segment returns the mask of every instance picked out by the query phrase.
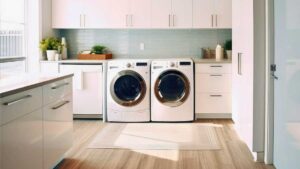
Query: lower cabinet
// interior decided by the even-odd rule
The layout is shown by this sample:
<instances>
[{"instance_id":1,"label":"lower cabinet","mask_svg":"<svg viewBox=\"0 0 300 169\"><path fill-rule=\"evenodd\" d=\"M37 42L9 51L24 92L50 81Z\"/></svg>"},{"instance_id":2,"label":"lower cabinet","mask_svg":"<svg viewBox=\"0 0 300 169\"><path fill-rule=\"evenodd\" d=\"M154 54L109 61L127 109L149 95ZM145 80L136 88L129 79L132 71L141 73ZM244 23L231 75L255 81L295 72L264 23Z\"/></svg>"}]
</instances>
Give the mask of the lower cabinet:
<instances>
[{"instance_id":1,"label":"lower cabinet","mask_svg":"<svg viewBox=\"0 0 300 169\"><path fill-rule=\"evenodd\" d=\"M229 63L213 63L209 64L205 63L196 64L195 77L195 102L196 118L231 118L232 97L231 94L232 87L231 64Z\"/></svg>"},{"instance_id":2,"label":"lower cabinet","mask_svg":"<svg viewBox=\"0 0 300 169\"><path fill-rule=\"evenodd\" d=\"M72 101L72 96L69 96L47 105L43 107L44 135L44 169L53 168L62 158L67 150L71 147L73 138L73 124Z\"/></svg>"},{"instance_id":3,"label":"lower cabinet","mask_svg":"<svg viewBox=\"0 0 300 169\"><path fill-rule=\"evenodd\" d=\"M43 130L42 113L42 109L35 111L17 119L1 127L1 143L2 169L39 169L43 168Z\"/></svg>"}]
</instances>

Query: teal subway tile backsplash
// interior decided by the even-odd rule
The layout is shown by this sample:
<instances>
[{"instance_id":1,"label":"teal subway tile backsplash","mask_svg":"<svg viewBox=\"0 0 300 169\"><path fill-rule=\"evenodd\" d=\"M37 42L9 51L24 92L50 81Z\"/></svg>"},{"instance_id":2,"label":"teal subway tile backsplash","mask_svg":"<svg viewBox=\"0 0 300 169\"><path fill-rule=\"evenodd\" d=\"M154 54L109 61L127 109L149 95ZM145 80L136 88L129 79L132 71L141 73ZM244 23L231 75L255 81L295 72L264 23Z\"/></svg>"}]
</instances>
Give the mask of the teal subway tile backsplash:
<instances>
[{"instance_id":1,"label":"teal subway tile backsplash","mask_svg":"<svg viewBox=\"0 0 300 169\"><path fill-rule=\"evenodd\" d=\"M75 58L79 51L90 49L93 45L99 44L108 47L113 54L113 58L166 58L189 57L201 57L201 48L206 47L215 48L218 43L224 44L226 40L231 39L232 35L231 30L180 30L93 30L90 29L86 30L59 30L59 36L67 38L69 58ZM144 42L145 48L144 50L140 50L140 44Z\"/></svg>"}]
</instances>

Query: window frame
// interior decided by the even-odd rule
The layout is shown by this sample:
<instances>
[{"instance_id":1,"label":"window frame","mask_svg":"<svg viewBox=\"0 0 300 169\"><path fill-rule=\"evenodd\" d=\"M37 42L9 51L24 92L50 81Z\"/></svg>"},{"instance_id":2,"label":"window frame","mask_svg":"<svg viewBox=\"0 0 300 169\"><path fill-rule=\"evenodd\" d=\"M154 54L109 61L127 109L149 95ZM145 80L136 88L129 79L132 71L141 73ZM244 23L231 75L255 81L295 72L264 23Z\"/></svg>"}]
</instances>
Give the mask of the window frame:
<instances>
[{"instance_id":1,"label":"window frame","mask_svg":"<svg viewBox=\"0 0 300 169\"><path fill-rule=\"evenodd\" d=\"M25 65L24 72L27 72L28 70L28 37L28 0L23 0L24 2L24 24L23 22L24 28L24 35L23 44L24 56L18 56L0 57L0 63L6 63L13 62L24 61ZM1 6L1 2L0 4Z\"/></svg>"}]
</instances>

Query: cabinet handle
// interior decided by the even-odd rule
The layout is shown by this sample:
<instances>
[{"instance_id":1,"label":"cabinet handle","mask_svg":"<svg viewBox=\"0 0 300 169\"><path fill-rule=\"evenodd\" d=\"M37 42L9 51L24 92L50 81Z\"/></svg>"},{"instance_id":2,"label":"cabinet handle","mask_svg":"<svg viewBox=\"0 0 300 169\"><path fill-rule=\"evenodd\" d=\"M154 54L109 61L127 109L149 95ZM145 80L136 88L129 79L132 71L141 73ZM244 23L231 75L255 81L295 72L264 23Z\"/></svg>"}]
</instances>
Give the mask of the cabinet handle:
<instances>
[{"instance_id":1,"label":"cabinet handle","mask_svg":"<svg viewBox=\"0 0 300 169\"><path fill-rule=\"evenodd\" d=\"M214 27L214 17L215 16L211 15L211 27Z\"/></svg>"},{"instance_id":2,"label":"cabinet handle","mask_svg":"<svg viewBox=\"0 0 300 169\"><path fill-rule=\"evenodd\" d=\"M50 88L53 90L57 89L63 86L69 85L69 83L65 83L61 84Z\"/></svg>"},{"instance_id":3,"label":"cabinet handle","mask_svg":"<svg viewBox=\"0 0 300 169\"><path fill-rule=\"evenodd\" d=\"M220 65L211 65L210 67L216 68L220 68L224 66Z\"/></svg>"},{"instance_id":4,"label":"cabinet handle","mask_svg":"<svg viewBox=\"0 0 300 169\"><path fill-rule=\"evenodd\" d=\"M174 14L172 19L173 27L175 27L175 16Z\"/></svg>"},{"instance_id":5,"label":"cabinet handle","mask_svg":"<svg viewBox=\"0 0 300 169\"><path fill-rule=\"evenodd\" d=\"M130 19L131 27L133 27L133 15L130 15Z\"/></svg>"},{"instance_id":6,"label":"cabinet handle","mask_svg":"<svg viewBox=\"0 0 300 169\"><path fill-rule=\"evenodd\" d=\"M216 27L218 27L218 15L215 15L216 19L215 23L216 21Z\"/></svg>"},{"instance_id":7,"label":"cabinet handle","mask_svg":"<svg viewBox=\"0 0 300 169\"><path fill-rule=\"evenodd\" d=\"M209 76L216 77L221 77L223 75L211 75Z\"/></svg>"},{"instance_id":8,"label":"cabinet handle","mask_svg":"<svg viewBox=\"0 0 300 169\"><path fill-rule=\"evenodd\" d=\"M83 16L84 20L83 24L85 28L86 26L86 15L84 14Z\"/></svg>"},{"instance_id":9,"label":"cabinet handle","mask_svg":"<svg viewBox=\"0 0 300 169\"><path fill-rule=\"evenodd\" d=\"M63 101L62 103L58 104L58 105L51 108L53 110L55 110L69 103L71 101Z\"/></svg>"},{"instance_id":10,"label":"cabinet handle","mask_svg":"<svg viewBox=\"0 0 300 169\"><path fill-rule=\"evenodd\" d=\"M28 95L24 96L15 100L8 102L3 103L4 106L9 106L24 100L28 98L29 98L33 97L31 95Z\"/></svg>"},{"instance_id":11,"label":"cabinet handle","mask_svg":"<svg viewBox=\"0 0 300 169\"><path fill-rule=\"evenodd\" d=\"M125 19L126 23L125 22L127 28L128 26L128 15L125 15Z\"/></svg>"},{"instance_id":12,"label":"cabinet handle","mask_svg":"<svg viewBox=\"0 0 300 169\"><path fill-rule=\"evenodd\" d=\"M242 75L242 69L241 71L242 67L242 53L238 53L238 74L241 75Z\"/></svg>"},{"instance_id":13,"label":"cabinet handle","mask_svg":"<svg viewBox=\"0 0 300 169\"><path fill-rule=\"evenodd\" d=\"M222 95L210 95L210 97L222 97Z\"/></svg>"},{"instance_id":14,"label":"cabinet handle","mask_svg":"<svg viewBox=\"0 0 300 169\"><path fill-rule=\"evenodd\" d=\"M82 27L82 15L80 13L80 27Z\"/></svg>"},{"instance_id":15,"label":"cabinet handle","mask_svg":"<svg viewBox=\"0 0 300 169\"><path fill-rule=\"evenodd\" d=\"M169 13L169 27L171 27L171 15Z\"/></svg>"}]
</instances>

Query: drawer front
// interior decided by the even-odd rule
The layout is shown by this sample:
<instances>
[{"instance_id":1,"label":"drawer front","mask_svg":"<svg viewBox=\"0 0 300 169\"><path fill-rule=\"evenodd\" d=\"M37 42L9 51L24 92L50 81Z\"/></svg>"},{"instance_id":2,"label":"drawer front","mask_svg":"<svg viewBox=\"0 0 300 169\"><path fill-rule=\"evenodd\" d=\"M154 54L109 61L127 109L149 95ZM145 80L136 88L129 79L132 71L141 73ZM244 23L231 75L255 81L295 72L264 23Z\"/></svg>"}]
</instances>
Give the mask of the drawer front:
<instances>
[{"instance_id":1,"label":"drawer front","mask_svg":"<svg viewBox=\"0 0 300 169\"><path fill-rule=\"evenodd\" d=\"M53 168L56 163L61 160L68 149L72 146L73 134L73 124L72 101L72 96L71 95L64 98L58 100L58 101L43 107L44 135L44 168Z\"/></svg>"},{"instance_id":2,"label":"drawer front","mask_svg":"<svg viewBox=\"0 0 300 169\"><path fill-rule=\"evenodd\" d=\"M231 113L231 94L217 93L197 93L196 96L196 113Z\"/></svg>"},{"instance_id":3,"label":"drawer front","mask_svg":"<svg viewBox=\"0 0 300 169\"><path fill-rule=\"evenodd\" d=\"M230 74L232 69L231 66L231 64L196 64L196 73L206 73L210 74L210 73L214 74L215 73Z\"/></svg>"},{"instance_id":4,"label":"drawer front","mask_svg":"<svg viewBox=\"0 0 300 169\"><path fill-rule=\"evenodd\" d=\"M55 82L44 86L43 89L43 95L44 105L46 105L53 102L58 100L72 93L72 79L70 78L66 78L68 79L65 79L58 81Z\"/></svg>"},{"instance_id":5,"label":"drawer front","mask_svg":"<svg viewBox=\"0 0 300 169\"><path fill-rule=\"evenodd\" d=\"M195 81L196 79L195 86L196 93L203 92L231 92L232 86L231 88L231 83L232 79L231 74L196 74Z\"/></svg>"},{"instance_id":6,"label":"drawer front","mask_svg":"<svg viewBox=\"0 0 300 169\"><path fill-rule=\"evenodd\" d=\"M2 125L20 117L24 116L24 115L32 112L37 109L42 107L42 89L43 88L40 87L33 89L22 92L2 98L1 97L0 104L0 109L2 110L0 114L1 124Z\"/></svg>"}]
</instances>

